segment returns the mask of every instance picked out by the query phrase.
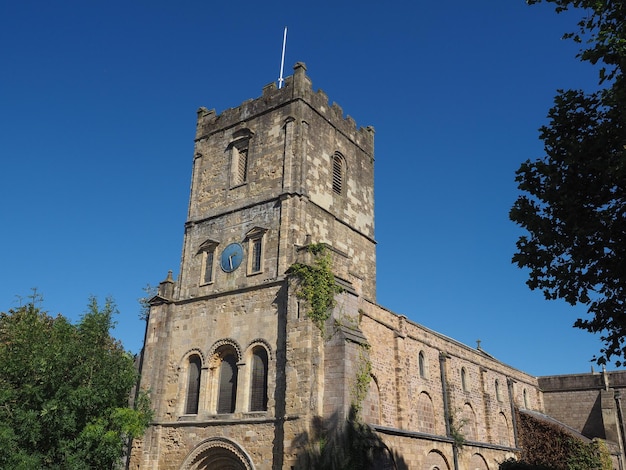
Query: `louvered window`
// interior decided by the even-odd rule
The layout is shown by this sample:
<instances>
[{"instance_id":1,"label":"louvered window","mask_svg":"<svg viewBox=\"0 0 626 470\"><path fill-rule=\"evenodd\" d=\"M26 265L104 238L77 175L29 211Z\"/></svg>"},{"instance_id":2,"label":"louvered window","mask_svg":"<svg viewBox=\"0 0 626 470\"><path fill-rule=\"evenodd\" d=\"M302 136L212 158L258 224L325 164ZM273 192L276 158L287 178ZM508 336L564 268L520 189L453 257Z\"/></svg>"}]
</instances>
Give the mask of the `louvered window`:
<instances>
[{"instance_id":1,"label":"louvered window","mask_svg":"<svg viewBox=\"0 0 626 470\"><path fill-rule=\"evenodd\" d=\"M200 380L201 362L199 356L195 355L189 358L187 395L185 414L197 414L198 410L200 387Z\"/></svg>"},{"instance_id":2,"label":"louvered window","mask_svg":"<svg viewBox=\"0 0 626 470\"><path fill-rule=\"evenodd\" d=\"M267 390L268 368L268 358L266 350L261 347L256 347L253 353L252 364L250 411L263 411L267 410L267 401L268 397Z\"/></svg>"},{"instance_id":3,"label":"louvered window","mask_svg":"<svg viewBox=\"0 0 626 470\"><path fill-rule=\"evenodd\" d=\"M241 148L237 150L238 156L237 161L238 159L237 166L237 179L236 184L244 184L247 180L248 155L248 148Z\"/></svg>"},{"instance_id":4,"label":"louvered window","mask_svg":"<svg viewBox=\"0 0 626 470\"><path fill-rule=\"evenodd\" d=\"M342 194L343 190L344 178L344 162L342 156L336 153L333 157L332 178L332 184L333 192L337 194Z\"/></svg>"},{"instance_id":5,"label":"louvered window","mask_svg":"<svg viewBox=\"0 0 626 470\"><path fill-rule=\"evenodd\" d=\"M232 139L226 149L229 153L230 161L230 175L229 184L231 188L243 185L248 182L249 178L248 172L250 168L249 151L254 132L247 128L243 128L236 131L232 134Z\"/></svg>"},{"instance_id":6,"label":"louvered window","mask_svg":"<svg viewBox=\"0 0 626 470\"><path fill-rule=\"evenodd\" d=\"M237 387L237 362L235 356L232 354L228 354L224 356L220 365L219 376L219 392L217 404L217 413L233 413L235 410Z\"/></svg>"}]
</instances>

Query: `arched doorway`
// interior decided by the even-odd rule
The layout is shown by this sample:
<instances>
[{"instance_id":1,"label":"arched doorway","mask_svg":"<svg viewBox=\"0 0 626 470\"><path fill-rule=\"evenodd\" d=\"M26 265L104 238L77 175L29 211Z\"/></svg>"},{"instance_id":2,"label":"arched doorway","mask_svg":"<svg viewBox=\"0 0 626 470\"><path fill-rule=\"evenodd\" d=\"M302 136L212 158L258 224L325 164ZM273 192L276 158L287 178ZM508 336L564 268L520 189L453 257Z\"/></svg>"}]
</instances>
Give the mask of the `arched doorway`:
<instances>
[{"instance_id":1,"label":"arched doorway","mask_svg":"<svg viewBox=\"0 0 626 470\"><path fill-rule=\"evenodd\" d=\"M220 438L214 438L203 442L199 445L189 454L180 470L254 470L254 467L248 455L235 442Z\"/></svg>"}]
</instances>

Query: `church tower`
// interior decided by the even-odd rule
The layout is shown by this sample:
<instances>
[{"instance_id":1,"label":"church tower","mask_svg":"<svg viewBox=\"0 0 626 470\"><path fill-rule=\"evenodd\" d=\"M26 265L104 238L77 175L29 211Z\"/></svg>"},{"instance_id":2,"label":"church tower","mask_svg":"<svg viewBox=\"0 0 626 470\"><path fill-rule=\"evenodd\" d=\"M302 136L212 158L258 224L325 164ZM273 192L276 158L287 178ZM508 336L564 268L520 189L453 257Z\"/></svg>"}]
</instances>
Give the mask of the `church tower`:
<instances>
[{"instance_id":1,"label":"church tower","mask_svg":"<svg viewBox=\"0 0 626 470\"><path fill-rule=\"evenodd\" d=\"M351 400L348 376L353 378L360 347L366 342L358 327L359 298L375 303L376 259L374 233L374 128L360 128L320 91L314 92L304 64L298 62L280 90L273 83L264 88L262 96L219 114L201 107L198 112L190 197L178 280L168 277L151 300L142 360L140 388L149 391L156 416L142 440L133 443L130 469L289 469L294 465L297 451L293 442L309 433L315 417L345 416ZM328 325L335 325L332 338L309 318L289 268L296 263L312 263L309 246L324 246L331 260L336 281L343 289ZM353 321L337 322L339 316Z\"/></svg>"}]
</instances>

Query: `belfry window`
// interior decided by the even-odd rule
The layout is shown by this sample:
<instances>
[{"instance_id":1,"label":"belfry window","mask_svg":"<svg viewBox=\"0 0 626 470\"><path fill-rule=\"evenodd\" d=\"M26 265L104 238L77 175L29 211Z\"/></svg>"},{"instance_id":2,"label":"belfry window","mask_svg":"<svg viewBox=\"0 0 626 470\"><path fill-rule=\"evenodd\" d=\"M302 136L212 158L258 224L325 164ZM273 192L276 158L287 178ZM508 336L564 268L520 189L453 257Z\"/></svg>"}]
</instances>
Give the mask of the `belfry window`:
<instances>
[{"instance_id":1,"label":"belfry window","mask_svg":"<svg viewBox=\"0 0 626 470\"><path fill-rule=\"evenodd\" d=\"M253 350L252 361L251 379L250 402L250 411L267 411L267 406L268 395L267 391L268 369L268 357L267 352L263 347L259 346Z\"/></svg>"},{"instance_id":2,"label":"belfry window","mask_svg":"<svg viewBox=\"0 0 626 470\"><path fill-rule=\"evenodd\" d=\"M200 381L201 361L199 356L194 355L189 358L188 371L188 381L185 411L186 414L197 414L198 410L200 389Z\"/></svg>"},{"instance_id":3,"label":"belfry window","mask_svg":"<svg viewBox=\"0 0 626 470\"><path fill-rule=\"evenodd\" d=\"M230 186L233 187L240 186L248 182L249 160L249 147L251 138L255 134L246 128L238 131L233 134L233 139L229 145L230 157L230 164L231 168L230 173Z\"/></svg>"},{"instance_id":4,"label":"belfry window","mask_svg":"<svg viewBox=\"0 0 626 470\"><path fill-rule=\"evenodd\" d=\"M238 375L237 360L234 354L230 353L226 353L222 358L219 368L219 382L217 406L217 413L231 413L235 412Z\"/></svg>"},{"instance_id":5,"label":"belfry window","mask_svg":"<svg viewBox=\"0 0 626 470\"><path fill-rule=\"evenodd\" d=\"M343 157L340 153L336 152L333 156L332 163L332 188L334 193L339 195L343 194L344 190L345 168L345 161Z\"/></svg>"},{"instance_id":6,"label":"belfry window","mask_svg":"<svg viewBox=\"0 0 626 470\"><path fill-rule=\"evenodd\" d=\"M247 180L248 158L248 152L247 141L245 146L241 144L233 146L233 163L236 167L233 173L235 178L234 179L234 185L239 185L245 183Z\"/></svg>"}]
</instances>

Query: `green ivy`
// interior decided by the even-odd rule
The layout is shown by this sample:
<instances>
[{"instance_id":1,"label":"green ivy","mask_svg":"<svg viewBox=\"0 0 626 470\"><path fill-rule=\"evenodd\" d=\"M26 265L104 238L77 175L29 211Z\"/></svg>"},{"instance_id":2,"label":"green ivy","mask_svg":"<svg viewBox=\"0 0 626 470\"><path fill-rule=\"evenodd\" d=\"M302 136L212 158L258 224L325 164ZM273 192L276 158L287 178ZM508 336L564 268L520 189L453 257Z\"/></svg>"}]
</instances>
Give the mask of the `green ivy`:
<instances>
[{"instance_id":1,"label":"green ivy","mask_svg":"<svg viewBox=\"0 0 626 470\"><path fill-rule=\"evenodd\" d=\"M330 317L330 310L336 305L335 295L342 292L342 288L336 284L332 269L332 262L330 254L327 250L326 245L321 243L308 245L307 250L316 257L312 265L301 263L294 263L286 273L296 276L300 282L296 293L297 297L306 301L308 307L307 315L323 333L326 320Z\"/></svg>"},{"instance_id":2,"label":"green ivy","mask_svg":"<svg viewBox=\"0 0 626 470\"><path fill-rule=\"evenodd\" d=\"M353 391L353 401L352 406L357 414L358 415L361 411L363 402L365 399L369 390L369 386L371 379L372 365L367 353L370 345L364 344L360 345L359 358L359 368L356 375Z\"/></svg>"},{"instance_id":3,"label":"green ivy","mask_svg":"<svg viewBox=\"0 0 626 470\"><path fill-rule=\"evenodd\" d=\"M458 449L462 449L466 442L465 436L462 432L463 427L467 424L467 419L463 418L457 418L455 415L459 413L449 415L449 420L450 436L453 440L455 445Z\"/></svg>"}]
</instances>

